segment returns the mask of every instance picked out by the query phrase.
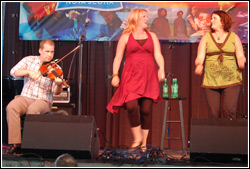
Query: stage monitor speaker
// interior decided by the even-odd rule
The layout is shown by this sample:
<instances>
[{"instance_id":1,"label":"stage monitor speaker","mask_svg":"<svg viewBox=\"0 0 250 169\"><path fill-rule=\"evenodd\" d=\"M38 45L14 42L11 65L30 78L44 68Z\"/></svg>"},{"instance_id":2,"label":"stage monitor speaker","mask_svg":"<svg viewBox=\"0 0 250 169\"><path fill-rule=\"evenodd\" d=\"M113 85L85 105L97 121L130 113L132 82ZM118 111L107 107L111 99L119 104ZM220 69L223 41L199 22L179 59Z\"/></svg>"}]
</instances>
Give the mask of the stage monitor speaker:
<instances>
[{"instance_id":1,"label":"stage monitor speaker","mask_svg":"<svg viewBox=\"0 0 250 169\"><path fill-rule=\"evenodd\" d=\"M75 110L75 104L73 103L53 103L52 107L52 111L55 112L60 113L64 115L76 115Z\"/></svg>"},{"instance_id":2,"label":"stage monitor speaker","mask_svg":"<svg viewBox=\"0 0 250 169\"><path fill-rule=\"evenodd\" d=\"M243 163L247 162L248 148L248 120L244 119L232 119L234 120L226 119L191 119L190 142L190 159L193 161L202 161L205 159L215 162L243 162ZM207 162L206 160L203 162Z\"/></svg>"},{"instance_id":3,"label":"stage monitor speaker","mask_svg":"<svg viewBox=\"0 0 250 169\"><path fill-rule=\"evenodd\" d=\"M22 145L21 144L23 153L34 153L42 156L43 157L55 158L62 154L67 153L71 155L77 159L92 159L96 158L99 154L100 146L99 140L97 132L95 118L92 116L83 116L71 115L67 116L57 115L27 115L25 119L23 132Z\"/></svg>"}]
</instances>

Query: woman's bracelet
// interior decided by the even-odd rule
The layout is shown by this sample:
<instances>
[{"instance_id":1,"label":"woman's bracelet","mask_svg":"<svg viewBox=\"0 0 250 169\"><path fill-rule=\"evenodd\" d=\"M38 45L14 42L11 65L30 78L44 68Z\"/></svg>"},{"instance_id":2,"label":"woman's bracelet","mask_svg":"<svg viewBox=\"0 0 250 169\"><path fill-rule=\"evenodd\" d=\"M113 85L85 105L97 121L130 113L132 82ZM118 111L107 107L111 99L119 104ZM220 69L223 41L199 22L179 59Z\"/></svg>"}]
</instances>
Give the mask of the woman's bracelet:
<instances>
[{"instance_id":1,"label":"woman's bracelet","mask_svg":"<svg viewBox=\"0 0 250 169\"><path fill-rule=\"evenodd\" d=\"M118 73L115 74L114 75L113 73L112 78L116 76L120 76L119 75Z\"/></svg>"}]
</instances>

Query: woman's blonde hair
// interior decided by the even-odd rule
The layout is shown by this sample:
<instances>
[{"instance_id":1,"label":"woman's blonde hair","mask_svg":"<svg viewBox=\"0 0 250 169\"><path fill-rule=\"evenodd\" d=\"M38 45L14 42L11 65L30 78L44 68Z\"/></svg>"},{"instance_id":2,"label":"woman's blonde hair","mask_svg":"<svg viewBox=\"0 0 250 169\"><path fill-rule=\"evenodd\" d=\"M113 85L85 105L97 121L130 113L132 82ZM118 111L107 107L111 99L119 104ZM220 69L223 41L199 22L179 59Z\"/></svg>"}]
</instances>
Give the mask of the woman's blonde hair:
<instances>
[{"instance_id":1,"label":"woman's blonde hair","mask_svg":"<svg viewBox=\"0 0 250 169\"><path fill-rule=\"evenodd\" d=\"M143 12L147 12L147 10L142 8L137 8L139 9L134 9L129 13L128 20L128 24L124 31L123 30L123 34L127 33L131 33L131 32L135 31L138 24L142 17L143 13Z\"/></svg>"}]
</instances>

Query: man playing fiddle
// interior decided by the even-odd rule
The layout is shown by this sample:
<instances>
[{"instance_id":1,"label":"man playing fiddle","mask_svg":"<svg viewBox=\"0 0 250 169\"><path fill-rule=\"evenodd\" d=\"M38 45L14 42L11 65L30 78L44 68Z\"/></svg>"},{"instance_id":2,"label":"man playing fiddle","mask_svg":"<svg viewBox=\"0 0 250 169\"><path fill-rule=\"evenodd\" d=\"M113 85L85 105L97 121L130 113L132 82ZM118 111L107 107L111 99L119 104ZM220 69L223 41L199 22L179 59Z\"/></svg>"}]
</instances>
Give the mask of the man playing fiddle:
<instances>
[{"instance_id":1,"label":"man playing fiddle","mask_svg":"<svg viewBox=\"0 0 250 169\"><path fill-rule=\"evenodd\" d=\"M21 154L21 128L20 117L25 114L43 114L51 111L53 100L53 94L57 95L62 92L63 82L62 78L56 77L52 80L47 76L43 76L39 70L40 66L45 62L49 62L53 59L55 46L54 42L47 39L40 42L40 46L39 50L40 56L29 56L25 57L20 61L11 69L10 74L15 77L24 77L24 86L22 90L21 95L16 96L8 105L6 109L7 116L8 130L8 143L13 145L5 152L8 154Z\"/></svg>"}]
</instances>

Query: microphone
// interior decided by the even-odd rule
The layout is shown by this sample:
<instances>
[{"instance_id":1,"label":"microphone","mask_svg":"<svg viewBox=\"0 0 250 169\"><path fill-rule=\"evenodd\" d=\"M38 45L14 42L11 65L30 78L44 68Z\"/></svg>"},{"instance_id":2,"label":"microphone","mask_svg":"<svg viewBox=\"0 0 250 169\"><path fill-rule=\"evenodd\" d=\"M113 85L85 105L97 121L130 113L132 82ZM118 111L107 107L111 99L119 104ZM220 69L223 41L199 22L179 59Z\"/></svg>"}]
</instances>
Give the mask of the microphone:
<instances>
[{"instance_id":1,"label":"microphone","mask_svg":"<svg viewBox=\"0 0 250 169\"><path fill-rule=\"evenodd\" d=\"M85 19L85 23L83 32L79 39L79 43L86 38L86 37L85 33L87 25L90 23L90 19L88 17Z\"/></svg>"},{"instance_id":2,"label":"microphone","mask_svg":"<svg viewBox=\"0 0 250 169\"><path fill-rule=\"evenodd\" d=\"M88 18L86 18L85 23L86 24L90 23L90 19Z\"/></svg>"},{"instance_id":3,"label":"microphone","mask_svg":"<svg viewBox=\"0 0 250 169\"><path fill-rule=\"evenodd\" d=\"M86 25L90 23L90 19L88 15L89 11L89 9L88 9L85 14L86 15L85 24ZM85 25L85 27L86 27L86 26Z\"/></svg>"},{"instance_id":4,"label":"microphone","mask_svg":"<svg viewBox=\"0 0 250 169\"><path fill-rule=\"evenodd\" d=\"M88 17L85 19L84 32L85 32L87 26L90 22L90 19Z\"/></svg>"},{"instance_id":5,"label":"microphone","mask_svg":"<svg viewBox=\"0 0 250 169\"><path fill-rule=\"evenodd\" d=\"M85 14L86 16L84 28L82 33L79 39L79 44L81 44L81 43L86 37L85 33L87 26L90 22L90 18L88 16L89 9L88 9Z\"/></svg>"}]
</instances>

